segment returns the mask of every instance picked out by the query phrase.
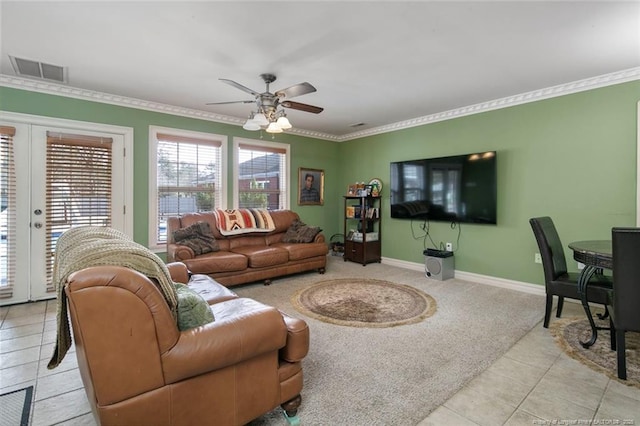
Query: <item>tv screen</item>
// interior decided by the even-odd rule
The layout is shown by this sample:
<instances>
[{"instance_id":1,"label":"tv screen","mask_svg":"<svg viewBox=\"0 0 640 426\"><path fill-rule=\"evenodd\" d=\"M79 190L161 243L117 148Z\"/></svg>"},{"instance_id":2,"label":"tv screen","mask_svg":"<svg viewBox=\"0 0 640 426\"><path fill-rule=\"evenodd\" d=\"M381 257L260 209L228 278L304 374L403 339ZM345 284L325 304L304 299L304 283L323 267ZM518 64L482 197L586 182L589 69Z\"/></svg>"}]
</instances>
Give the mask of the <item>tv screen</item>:
<instances>
[{"instance_id":1,"label":"tv screen","mask_svg":"<svg viewBox=\"0 0 640 426\"><path fill-rule=\"evenodd\" d=\"M468 223L497 224L497 194L496 151L453 156L392 162L390 167L391 217L402 219L425 219L437 221Z\"/></svg>"}]
</instances>

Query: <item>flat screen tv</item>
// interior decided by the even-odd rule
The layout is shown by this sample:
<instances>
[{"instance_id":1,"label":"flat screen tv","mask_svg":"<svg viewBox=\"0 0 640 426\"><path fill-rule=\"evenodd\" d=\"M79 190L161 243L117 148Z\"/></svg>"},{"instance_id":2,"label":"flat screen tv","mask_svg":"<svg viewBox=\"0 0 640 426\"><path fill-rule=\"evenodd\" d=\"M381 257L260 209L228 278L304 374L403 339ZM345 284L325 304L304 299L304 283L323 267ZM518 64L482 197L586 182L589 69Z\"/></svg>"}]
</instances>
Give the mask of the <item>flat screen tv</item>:
<instances>
[{"instance_id":1,"label":"flat screen tv","mask_svg":"<svg viewBox=\"0 0 640 426\"><path fill-rule=\"evenodd\" d=\"M420 219L464 223L497 224L497 172L496 166L497 156L495 151L462 155L392 162L390 166L390 199L391 217L401 219Z\"/></svg>"}]
</instances>

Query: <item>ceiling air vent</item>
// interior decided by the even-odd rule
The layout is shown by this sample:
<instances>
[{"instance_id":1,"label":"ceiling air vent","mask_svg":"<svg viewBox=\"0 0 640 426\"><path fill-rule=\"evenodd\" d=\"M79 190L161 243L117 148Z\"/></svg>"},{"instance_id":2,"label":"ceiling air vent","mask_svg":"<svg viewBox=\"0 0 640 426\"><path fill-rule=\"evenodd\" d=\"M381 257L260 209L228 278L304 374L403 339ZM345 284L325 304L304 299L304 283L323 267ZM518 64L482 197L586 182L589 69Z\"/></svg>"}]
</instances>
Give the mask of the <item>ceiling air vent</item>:
<instances>
[{"instance_id":1,"label":"ceiling air vent","mask_svg":"<svg viewBox=\"0 0 640 426\"><path fill-rule=\"evenodd\" d=\"M11 62L15 73L19 76L54 81L60 83L67 83L67 71L65 67L58 66L16 57L10 56Z\"/></svg>"}]
</instances>

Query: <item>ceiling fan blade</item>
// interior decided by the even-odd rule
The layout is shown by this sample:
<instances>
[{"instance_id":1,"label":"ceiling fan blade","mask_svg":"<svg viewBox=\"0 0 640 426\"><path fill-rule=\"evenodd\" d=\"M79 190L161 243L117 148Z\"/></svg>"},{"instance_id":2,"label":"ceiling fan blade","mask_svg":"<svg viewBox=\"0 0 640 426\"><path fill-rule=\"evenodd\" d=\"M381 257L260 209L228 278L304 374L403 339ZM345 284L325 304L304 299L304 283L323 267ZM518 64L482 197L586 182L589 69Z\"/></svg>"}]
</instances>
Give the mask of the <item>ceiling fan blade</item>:
<instances>
[{"instance_id":1,"label":"ceiling fan blade","mask_svg":"<svg viewBox=\"0 0 640 426\"><path fill-rule=\"evenodd\" d=\"M253 103L256 101L252 100L245 100L243 101L232 101L222 102L206 103L206 105L220 105L226 104L245 103Z\"/></svg>"},{"instance_id":2,"label":"ceiling fan blade","mask_svg":"<svg viewBox=\"0 0 640 426\"><path fill-rule=\"evenodd\" d=\"M279 104L284 107L303 111L317 114L323 111L323 108L315 106L297 102L289 101L284 101Z\"/></svg>"},{"instance_id":3,"label":"ceiling fan blade","mask_svg":"<svg viewBox=\"0 0 640 426\"><path fill-rule=\"evenodd\" d=\"M226 79L222 79L218 79L223 82L239 89L253 95L253 96L257 96L260 94L251 89L232 80Z\"/></svg>"},{"instance_id":4,"label":"ceiling fan blade","mask_svg":"<svg viewBox=\"0 0 640 426\"><path fill-rule=\"evenodd\" d=\"M279 97L284 98L291 98L309 93L315 92L316 88L308 82L303 82L278 91L274 94Z\"/></svg>"}]
</instances>

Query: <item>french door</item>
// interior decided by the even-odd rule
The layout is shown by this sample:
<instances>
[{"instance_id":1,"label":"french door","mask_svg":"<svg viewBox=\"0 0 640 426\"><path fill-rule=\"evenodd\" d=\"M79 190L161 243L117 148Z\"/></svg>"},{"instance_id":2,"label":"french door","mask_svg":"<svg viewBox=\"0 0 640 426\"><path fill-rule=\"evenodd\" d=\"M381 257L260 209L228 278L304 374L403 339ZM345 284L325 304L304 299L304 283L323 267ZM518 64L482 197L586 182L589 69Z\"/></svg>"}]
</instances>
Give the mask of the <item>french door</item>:
<instances>
[{"instance_id":1,"label":"french door","mask_svg":"<svg viewBox=\"0 0 640 426\"><path fill-rule=\"evenodd\" d=\"M52 278L56 241L64 231L73 227L87 225L113 227L131 235L131 212L125 211L130 198L131 169L125 155L127 144L131 143L132 132L116 127L29 117L13 122L0 118L0 150L0 300L1 305L56 297L56 290Z\"/></svg>"}]
</instances>

